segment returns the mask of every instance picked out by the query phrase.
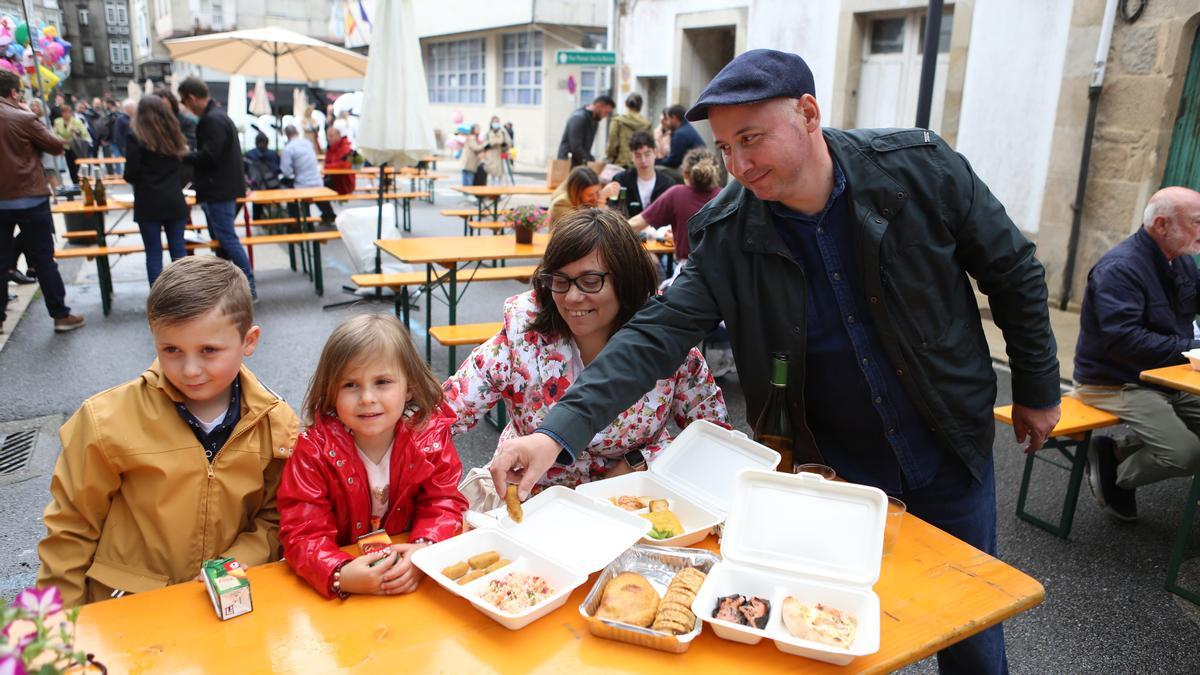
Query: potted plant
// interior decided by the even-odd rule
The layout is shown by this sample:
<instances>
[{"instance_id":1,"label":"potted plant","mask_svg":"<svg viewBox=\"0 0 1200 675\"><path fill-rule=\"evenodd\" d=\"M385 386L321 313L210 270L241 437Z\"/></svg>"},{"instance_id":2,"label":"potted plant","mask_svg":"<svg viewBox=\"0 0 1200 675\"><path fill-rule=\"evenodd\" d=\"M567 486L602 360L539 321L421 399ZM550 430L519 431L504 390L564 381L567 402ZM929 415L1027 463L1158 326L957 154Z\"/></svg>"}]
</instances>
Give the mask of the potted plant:
<instances>
[{"instance_id":1,"label":"potted plant","mask_svg":"<svg viewBox=\"0 0 1200 675\"><path fill-rule=\"evenodd\" d=\"M511 210L506 219L514 229L517 243L531 244L533 233L547 220L548 214L547 209L537 206L520 206Z\"/></svg>"},{"instance_id":2,"label":"potted plant","mask_svg":"<svg viewBox=\"0 0 1200 675\"><path fill-rule=\"evenodd\" d=\"M4 625L0 633L0 672L21 675L26 673L51 674L86 672L106 672L105 666L93 660L93 655L74 650L75 628L80 609L73 608L65 612L65 622L59 614L63 608L60 591L53 586L41 591L30 587L18 594L11 605L0 610L0 624Z\"/></svg>"}]
</instances>

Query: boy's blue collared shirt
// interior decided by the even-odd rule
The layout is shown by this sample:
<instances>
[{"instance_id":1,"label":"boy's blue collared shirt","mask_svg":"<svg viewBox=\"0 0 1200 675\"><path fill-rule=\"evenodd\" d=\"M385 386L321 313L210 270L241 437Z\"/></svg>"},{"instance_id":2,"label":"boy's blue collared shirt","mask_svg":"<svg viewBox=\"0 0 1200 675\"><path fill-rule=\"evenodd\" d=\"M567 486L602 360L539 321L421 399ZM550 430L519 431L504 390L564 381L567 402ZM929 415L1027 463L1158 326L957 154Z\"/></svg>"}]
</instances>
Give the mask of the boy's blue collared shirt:
<instances>
[{"instance_id":1,"label":"boy's blue collared shirt","mask_svg":"<svg viewBox=\"0 0 1200 675\"><path fill-rule=\"evenodd\" d=\"M834 188L824 209L814 217L791 210L779 203L767 202L776 218L776 228L795 260L805 271L807 296L804 392L808 424L824 457L847 480L873 485L893 494L930 483L940 467L944 451L906 393L887 356L869 313L864 307L865 291L859 266L843 171L834 161Z\"/></svg>"},{"instance_id":2,"label":"boy's blue collared shirt","mask_svg":"<svg viewBox=\"0 0 1200 675\"><path fill-rule=\"evenodd\" d=\"M197 417L191 413L183 403L175 403L176 409L183 421L188 424L194 435L204 448L206 459L211 463L229 439L240 418L240 394L240 375L232 382L230 403L223 419L211 432L205 432Z\"/></svg>"}]
</instances>

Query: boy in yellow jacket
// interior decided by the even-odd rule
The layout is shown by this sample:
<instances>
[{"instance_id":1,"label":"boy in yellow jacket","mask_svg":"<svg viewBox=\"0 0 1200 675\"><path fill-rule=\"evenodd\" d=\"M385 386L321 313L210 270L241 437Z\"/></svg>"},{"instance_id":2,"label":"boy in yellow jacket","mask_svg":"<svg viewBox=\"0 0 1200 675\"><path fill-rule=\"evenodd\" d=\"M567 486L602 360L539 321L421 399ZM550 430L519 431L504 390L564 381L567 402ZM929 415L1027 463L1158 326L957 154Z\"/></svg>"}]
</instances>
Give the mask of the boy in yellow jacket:
<instances>
[{"instance_id":1,"label":"boy in yellow jacket","mask_svg":"<svg viewBox=\"0 0 1200 675\"><path fill-rule=\"evenodd\" d=\"M139 378L90 397L59 431L63 449L51 480L52 499L43 516L49 534L39 543L38 587L57 585L67 607L132 593L147 591L196 578L203 560L229 555L248 567L279 559L277 491L284 461L296 441L298 420L291 408L261 383L241 362L255 351L261 330L253 324L251 292L245 277L235 265L212 256L194 256L170 264L156 281L147 300L147 315L158 359Z\"/></svg>"}]
</instances>

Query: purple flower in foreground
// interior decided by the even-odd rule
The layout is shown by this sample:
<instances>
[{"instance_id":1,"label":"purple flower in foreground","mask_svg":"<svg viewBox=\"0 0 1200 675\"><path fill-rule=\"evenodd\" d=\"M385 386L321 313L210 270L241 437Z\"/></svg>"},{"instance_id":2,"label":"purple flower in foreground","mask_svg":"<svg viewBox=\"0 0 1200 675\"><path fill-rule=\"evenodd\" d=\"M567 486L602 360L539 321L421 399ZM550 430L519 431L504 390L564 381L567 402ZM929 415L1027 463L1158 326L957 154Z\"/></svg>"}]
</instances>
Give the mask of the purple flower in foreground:
<instances>
[{"instance_id":1,"label":"purple flower in foreground","mask_svg":"<svg viewBox=\"0 0 1200 675\"><path fill-rule=\"evenodd\" d=\"M0 675L26 675L27 672L21 660L17 657L13 655L7 655L0 658Z\"/></svg>"},{"instance_id":2,"label":"purple flower in foreground","mask_svg":"<svg viewBox=\"0 0 1200 675\"><path fill-rule=\"evenodd\" d=\"M52 586L40 592L35 588L28 588L21 592L13 602L13 606L43 617L61 610L63 606L59 590Z\"/></svg>"}]
</instances>

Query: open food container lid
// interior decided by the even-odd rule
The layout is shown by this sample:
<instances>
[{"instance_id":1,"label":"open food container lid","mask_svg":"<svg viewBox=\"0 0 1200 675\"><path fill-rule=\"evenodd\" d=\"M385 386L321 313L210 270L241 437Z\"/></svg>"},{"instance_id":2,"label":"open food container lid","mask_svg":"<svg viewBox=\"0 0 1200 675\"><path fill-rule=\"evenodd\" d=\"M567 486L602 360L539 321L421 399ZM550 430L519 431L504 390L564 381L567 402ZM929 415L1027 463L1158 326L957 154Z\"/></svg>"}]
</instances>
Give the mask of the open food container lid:
<instances>
[{"instance_id":1,"label":"open food container lid","mask_svg":"<svg viewBox=\"0 0 1200 675\"><path fill-rule=\"evenodd\" d=\"M732 507L725 526L721 553L728 560L816 578L837 580L860 586L873 586L879 577L887 507L887 496L877 488L825 479L813 473L790 474L746 469L737 476Z\"/></svg>"},{"instance_id":2,"label":"open food container lid","mask_svg":"<svg viewBox=\"0 0 1200 675\"><path fill-rule=\"evenodd\" d=\"M734 493L734 477L743 469L774 470L781 460L779 453L750 439L742 432L726 429L705 420L697 420L688 425L659 455L648 469L665 484L723 518L728 516Z\"/></svg>"},{"instance_id":3,"label":"open food container lid","mask_svg":"<svg viewBox=\"0 0 1200 675\"><path fill-rule=\"evenodd\" d=\"M467 511L469 524L480 529L498 528L510 537L569 569L588 575L601 569L636 542L652 528L650 521L606 503L561 486L552 486L524 502L522 523L512 522L503 506L485 515Z\"/></svg>"}]
</instances>

